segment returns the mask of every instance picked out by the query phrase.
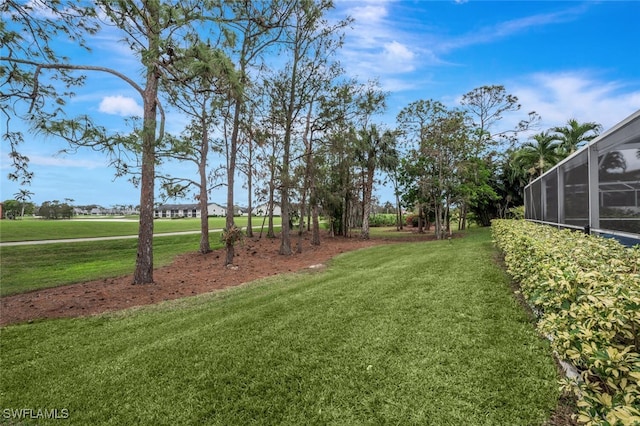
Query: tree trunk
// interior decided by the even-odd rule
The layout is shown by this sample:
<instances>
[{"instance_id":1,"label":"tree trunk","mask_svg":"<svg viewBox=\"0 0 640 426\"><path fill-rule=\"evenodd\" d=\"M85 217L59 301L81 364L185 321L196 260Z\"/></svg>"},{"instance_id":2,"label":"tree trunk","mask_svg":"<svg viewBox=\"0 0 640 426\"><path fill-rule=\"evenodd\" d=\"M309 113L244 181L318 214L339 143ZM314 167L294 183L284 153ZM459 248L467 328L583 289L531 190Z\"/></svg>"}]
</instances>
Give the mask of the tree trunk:
<instances>
[{"instance_id":1,"label":"tree trunk","mask_svg":"<svg viewBox=\"0 0 640 426\"><path fill-rule=\"evenodd\" d=\"M294 52L293 64L291 74L291 79L288 93L289 97L286 107L286 116L283 149L283 158L281 176L281 240L279 254L284 255L289 255L292 253L290 237L290 202L289 198L290 184L290 178L289 174L290 164L290 156L293 127L293 116L296 105L297 71L299 58L297 48Z\"/></svg>"},{"instance_id":2,"label":"tree trunk","mask_svg":"<svg viewBox=\"0 0 640 426\"><path fill-rule=\"evenodd\" d=\"M375 168L370 164L367 169L365 179L363 191L363 214L362 221L361 238L367 240L370 238L369 218L371 211L371 203ZM369 162L375 161L375 159L369 159Z\"/></svg>"},{"instance_id":3,"label":"tree trunk","mask_svg":"<svg viewBox=\"0 0 640 426\"><path fill-rule=\"evenodd\" d=\"M436 239L440 240L441 238L442 240L442 231L443 221L442 223L443 217L443 211L442 204L438 202L437 202L435 206L435 231Z\"/></svg>"},{"instance_id":4,"label":"tree trunk","mask_svg":"<svg viewBox=\"0 0 640 426\"><path fill-rule=\"evenodd\" d=\"M313 164L313 148L312 143L311 120L313 109L313 99L311 99L306 119L305 131L302 138L305 146L305 155L306 163L301 200L300 213L300 218L298 234L297 252L302 253L302 237L304 233L304 218L306 214L306 197L309 192L309 187L310 187Z\"/></svg>"},{"instance_id":5,"label":"tree trunk","mask_svg":"<svg viewBox=\"0 0 640 426\"><path fill-rule=\"evenodd\" d=\"M156 63L152 63L147 66L146 75L146 85L143 95L143 113L142 150L142 158L140 208L140 213L136 264L134 274L134 284L144 284L153 283L153 248L155 164L156 128L158 84L159 76ZM154 31L159 23L159 9L150 6L148 11L149 17L149 35L149 58L160 58L160 47L159 32Z\"/></svg>"},{"instance_id":6,"label":"tree trunk","mask_svg":"<svg viewBox=\"0 0 640 426\"><path fill-rule=\"evenodd\" d=\"M234 218L234 187L238 137L240 122L241 99L236 99L234 105L234 109L233 128L230 142L227 148L227 198L226 202L227 206L225 227L228 233L235 227ZM234 248L234 242L232 238L229 238L225 241L226 253L224 266L233 265L235 253Z\"/></svg>"},{"instance_id":7,"label":"tree trunk","mask_svg":"<svg viewBox=\"0 0 640 426\"><path fill-rule=\"evenodd\" d=\"M208 137L206 113L204 113L201 123L203 134L203 138L200 150L201 152L199 166L200 186L199 201L201 214L200 221L201 226L200 253L205 254L211 251L209 237L208 214L208 200L207 181L206 168L208 153Z\"/></svg>"},{"instance_id":8,"label":"tree trunk","mask_svg":"<svg viewBox=\"0 0 640 426\"><path fill-rule=\"evenodd\" d=\"M247 175L248 204L247 228L246 233L247 237L253 238L252 221L252 188L253 166L252 162L253 150L253 143L250 139L248 142L248 162L247 166L248 170Z\"/></svg>"},{"instance_id":9,"label":"tree trunk","mask_svg":"<svg viewBox=\"0 0 640 426\"><path fill-rule=\"evenodd\" d=\"M402 207L401 209L400 198L398 193L396 190L396 198L397 218L397 230L402 230L403 228Z\"/></svg>"},{"instance_id":10,"label":"tree trunk","mask_svg":"<svg viewBox=\"0 0 640 426\"><path fill-rule=\"evenodd\" d=\"M302 239L304 232L304 226L305 226L304 222L306 203L306 193L304 190L301 199L300 214L298 230L297 247L297 253L302 253Z\"/></svg>"},{"instance_id":11,"label":"tree trunk","mask_svg":"<svg viewBox=\"0 0 640 426\"><path fill-rule=\"evenodd\" d=\"M467 204L463 202L462 207L461 205L460 224L459 230L465 230L466 228L467 214Z\"/></svg>"},{"instance_id":12,"label":"tree trunk","mask_svg":"<svg viewBox=\"0 0 640 426\"><path fill-rule=\"evenodd\" d=\"M320 236L319 215L317 203L315 200L315 186L312 186L310 199L312 216L312 229L311 244L317 246L321 244Z\"/></svg>"},{"instance_id":13,"label":"tree trunk","mask_svg":"<svg viewBox=\"0 0 640 426\"><path fill-rule=\"evenodd\" d=\"M154 100L148 103L151 105L145 105L142 148L142 164L140 210L137 255L134 276L134 284L142 284L153 283L153 237L154 193L155 167L155 95Z\"/></svg>"},{"instance_id":14,"label":"tree trunk","mask_svg":"<svg viewBox=\"0 0 640 426\"><path fill-rule=\"evenodd\" d=\"M269 191L269 197L267 209L268 221L268 225L267 238L275 238L274 225L273 217L274 203L274 196L275 190L273 182L271 181Z\"/></svg>"},{"instance_id":15,"label":"tree trunk","mask_svg":"<svg viewBox=\"0 0 640 426\"><path fill-rule=\"evenodd\" d=\"M279 254L284 255L288 255L292 254L290 236L290 226L289 221L290 217L289 212L289 187L288 189L289 171L288 163L289 159L289 147L285 145L285 154L283 160L281 181L282 179L281 196L281 243L279 251Z\"/></svg>"}]
</instances>

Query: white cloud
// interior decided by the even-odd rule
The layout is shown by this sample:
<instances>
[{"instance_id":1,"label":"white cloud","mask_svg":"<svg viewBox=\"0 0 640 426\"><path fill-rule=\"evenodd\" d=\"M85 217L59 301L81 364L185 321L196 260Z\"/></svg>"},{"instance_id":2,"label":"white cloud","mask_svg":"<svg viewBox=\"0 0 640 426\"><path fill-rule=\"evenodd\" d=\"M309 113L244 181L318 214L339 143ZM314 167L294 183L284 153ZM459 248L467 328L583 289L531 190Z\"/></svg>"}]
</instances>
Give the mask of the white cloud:
<instances>
[{"instance_id":1,"label":"white cloud","mask_svg":"<svg viewBox=\"0 0 640 426\"><path fill-rule=\"evenodd\" d=\"M104 97L99 106L99 111L104 113L118 115L127 117L134 116L143 117L143 108L132 98L118 95L116 96L108 96Z\"/></svg>"},{"instance_id":2,"label":"white cloud","mask_svg":"<svg viewBox=\"0 0 640 426\"><path fill-rule=\"evenodd\" d=\"M63 158L52 156L29 155L30 164L34 165L70 168L80 168L93 169L106 167L106 163L82 158Z\"/></svg>"},{"instance_id":3,"label":"white cloud","mask_svg":"<svg viewBox=\"0 0 640 426\"><path fill-rule=\"evenodd\" d=\"M640 105L640 89L631 89L623 83L614 81L604 81L586 72L559 72L557 73L538 73L527 77L526 81L520 81L510 88L510 92L516 95L526 111L534 110L542 116L542 129L565 124L568 119L574 118L581 122L591 121L602 124L605 130L611 127L636 111Z\"/></svg>"},{"instance_id":4,"label":"white cloud","mask_svg":"<svg viewBox=\"0 0 640 426\"><path fill-rule=\"evenodd\" d=\"M384 44L384 54L387 60L388 60L395 64L399 61L404 62L410 62L414 59L415 55L411 50L404 45L394 40L394 41Z\"/></svg>"},{"instance_id":5,"label":"white cloud","mask_svg":"<svg viewBox=\"0 0 640 426\"><path fill-rule=\"evenodd\" d=\"M348 33L348 38L352 40L352 45L356 50L375 48L379 48L384 40L389 40L393 38L390 32L393 32L393 24L386 19L389 16L388 1L362 1L353 3L349 2L345 4L344 14L354 19L351 30Z\"/></svg>"},{"instance_id":6,"label":"white cloud","mask_svg":"<svg viewBox=\"0 0 640 426\"><path fill-rule=\"evenodd\" d=\"M366 4L363 6L357 6L350 9L351 15L356 21L362 21L370 23L379 22L388 15L388 11L383 2L377 2L372 4Z\"/></svg>"},{"instance_id":7,"label":"white cloud","mask_svg":"<svg viewBox=\"0 0 640 426\"><path fill-rule=\"evenodd\" d=\"M533 15L501 22L491 25L478 28L473 28L471 32L446 40L442 40L438 45L436 49L440 52L446 52L480 44L487 44L510 36L516 34L524 33L532 28L565 23L576 19L587 10L588 5L581 5L579 6L570 8L556 12Z\"/></svg>"},{"instance_id":8,"label":"white cloud","mask_svg":"<svg viewBox=\"0 0 640 426\"><path fill-rule=\"evenodd\" d=\"M404 32L397 21L389 18L391 12L390 8L395 1L369 1L356 2L343 2L344 7L343 13L354 18L353 29L347 33L347 40L340 53L341 61L350 74L364 80L377 78L383 81L392 79L396 76L414 71L416 67L416 63L421 57L421 49L410 42L413 36Z\"/></svg>"}]
</instances>

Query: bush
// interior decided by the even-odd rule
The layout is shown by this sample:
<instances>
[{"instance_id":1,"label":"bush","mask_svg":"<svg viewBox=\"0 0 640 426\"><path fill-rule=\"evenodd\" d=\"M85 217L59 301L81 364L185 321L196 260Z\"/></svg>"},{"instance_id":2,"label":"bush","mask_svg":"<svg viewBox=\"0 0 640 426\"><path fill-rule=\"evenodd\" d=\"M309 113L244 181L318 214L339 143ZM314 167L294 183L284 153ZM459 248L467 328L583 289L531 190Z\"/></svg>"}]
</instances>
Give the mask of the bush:
<instances>
[{"instance_id":1,"label":"bush","mask_svg":"<svg viewBox=\"0 0 640 426\"><path fill-rule=\"evenodd\" d=\"M369 217L369 225L372 227L379 227L396 226L396 214L378 214Z\"/></svg>"},{"instance_id":2,"label":"bush","mask_svg":"<svg viewBox=\"0 0 640 426\"><path fill-rule=\"evenodd\" d=\"M519 220L524 219L525 214L525 210L524 206L517 206L519 207L514 207L509 209L507 213L507 218L515 219Z\"/></svg>"},{"instance_id":3,"label":"bush","mask_svg":"<svg viewBox=\"0 0 640 426\"><path fill-rule=\"evenodd\" d=\"M419 216L414 214L412 214L406 216L406 226L418 227L418 222Z\"/></svg>"},{"instance_id":4,"label":"bush","mask_svg":"<svg viewBox=\"0 0 640 426\"><path fill-rule=\"evenodd\" d=\"M521 291L539 317L538 326L540 332L549 337L559 357L574 364L580 373L579 378L562 380L563 387L574 392L578 397L578 420L586 424L629 425L640 423L640 247L629 249L613 240L521 221L497 220L493 222L493 234L498 247L503 251L508 271L521 285Z\"/></svg>"}]
</instances>

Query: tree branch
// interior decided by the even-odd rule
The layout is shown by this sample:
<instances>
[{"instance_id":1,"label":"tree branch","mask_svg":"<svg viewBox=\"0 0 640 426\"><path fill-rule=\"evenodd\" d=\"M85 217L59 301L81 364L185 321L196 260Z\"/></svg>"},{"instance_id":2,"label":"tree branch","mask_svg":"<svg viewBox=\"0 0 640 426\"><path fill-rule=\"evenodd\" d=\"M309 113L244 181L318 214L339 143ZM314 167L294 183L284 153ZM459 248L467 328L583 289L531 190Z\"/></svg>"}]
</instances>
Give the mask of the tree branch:
<instances>
[{"instance_id":1,"label":"tree branch","mask_svg":"<svg viewBox=\"0 0 640 426\"><path fill-rule=\"evenodd\" d=\"M32 100L32 104L29 110L31 113L39 87L39 77L41 70L46 69L71 70L88 71L95 71L108 73L116 76L129 84L133 88L143 97L144 95L144 89L134 81L123 73L107 67L86 65L78 65L55 63L51 64L43 63L39 63L34 61L2 56L4 57L0 57L0 61L4 61L18 63L28 65L32 65L36 67L34 74L34 88L31 96Z\"/></svg>"}]
</instances>

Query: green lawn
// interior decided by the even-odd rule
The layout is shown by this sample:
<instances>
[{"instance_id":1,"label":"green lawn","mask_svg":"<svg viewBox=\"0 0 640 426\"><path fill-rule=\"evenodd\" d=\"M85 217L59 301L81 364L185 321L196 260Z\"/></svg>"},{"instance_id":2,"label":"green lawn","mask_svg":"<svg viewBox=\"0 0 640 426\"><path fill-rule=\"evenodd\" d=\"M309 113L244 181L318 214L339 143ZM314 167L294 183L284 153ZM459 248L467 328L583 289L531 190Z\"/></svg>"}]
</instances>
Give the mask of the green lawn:
<instances>
[{"instance_id":1,"label":"green lawn","mask_svg":"<svg viewBox=\"0 0 640 426\"><path fill-rule=\"evenodd\" d=\"M126 221L110 221L93 219L75 220L0 220L0 242L45 240L67 238L102 237L111 236L138 235L138 220L134 218ZM198 231L200 227L200 219L184 218L186 219L158 219L154 221L154 233L162 233L188 231ZM210 229L221 229L225 227L225 218L219 217L210 217L209 222ZM236 217L235 221L238 226L247 227L247 217ZM263 217L252 217L252 223L254 227L262 225ZM275 224L280 225L280 218L278 217L273 219Z\"/></svg>"},{"instance_id":2,"label":"green lawn","mask_svg":"<svg viewBox=\"0 0 640 426\"><path fill-rule=\"evenodd\" d=\"M488 230L480 230L450 242L407 243L382 246L339 255L325 271L279 276L230 290L92 318L52 320L1 328L1 354L0 408L68 409L66 424L222 424L321 424L534 425L543 423L557 403L556 371L547 342L539 338L523 310L513 298L504 272L492 262L495 254ZM29 419L28 424L45 422Z\"/></svg>"},{"instance_id":3,"label":"green lawn","mask_svg":"<svg viewBox=\"0 0 640 426\"><path fill-rule=\"evenodd\" d=\"M91 280L130 274L134 271L137 249L137 239L124 239L92 242L59 243L40 245L12 246L2 248L0 259L0 296ZM198 250L200 234L193 234L158 238L154 238L154 266L158 267L171 263L175 256L184 253ZM210 234L210 241L213 248L221 247L219 232Z\"/></svg>"},{"instance_id":4,"label":"green lawn","mask_svg":"<svg viewBox=\"0 0 640 426\"><path fill-rule=\"evenodd\" d=\"M0 296L4 296L29 291L86 281L130 274L134 271L137 248L137 239L121 239L115 240L34 245L8 246L0 248ZM199 250L200 233L174 236L165 236L154 239L154 268L170 264L176 255ZM210 232L210 244L212 249L221 248L220 232ZM276 230L280 229L278 223Z\"/></svg>"}]
</instances>

